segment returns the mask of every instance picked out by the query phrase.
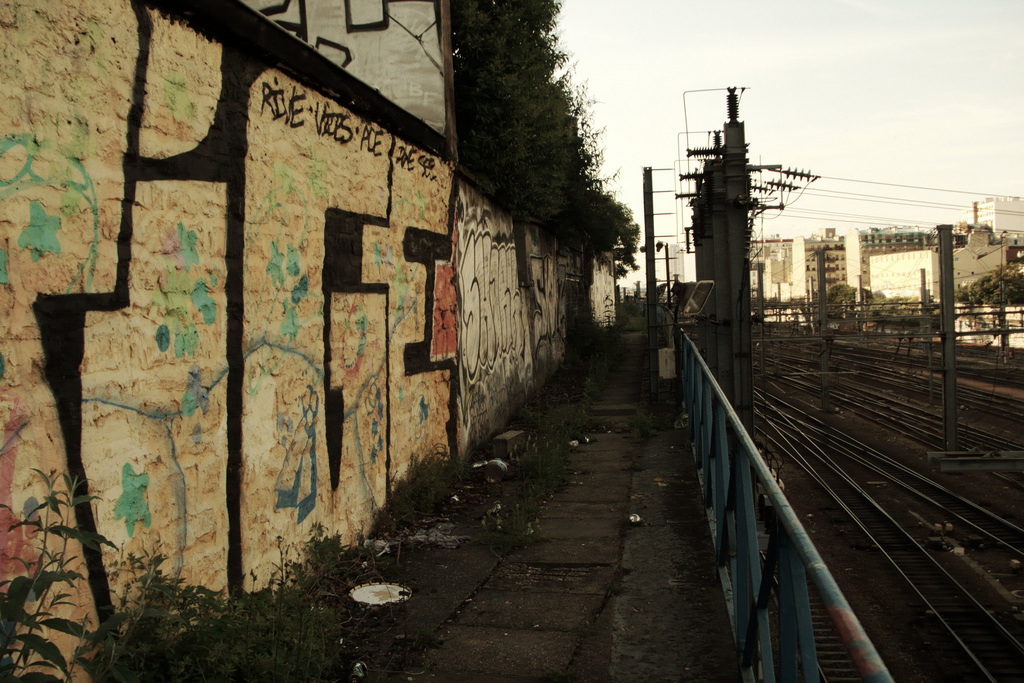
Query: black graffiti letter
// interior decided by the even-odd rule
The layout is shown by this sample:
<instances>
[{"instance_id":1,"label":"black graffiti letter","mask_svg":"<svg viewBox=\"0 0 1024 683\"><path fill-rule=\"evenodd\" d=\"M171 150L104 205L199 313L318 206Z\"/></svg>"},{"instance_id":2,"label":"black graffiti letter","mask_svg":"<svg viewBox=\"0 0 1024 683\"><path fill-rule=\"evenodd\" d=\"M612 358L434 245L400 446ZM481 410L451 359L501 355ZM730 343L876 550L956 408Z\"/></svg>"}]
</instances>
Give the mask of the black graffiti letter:
<instances>
[{"instance_id":1,"label":"black graffiti letter","mask_svg":"<svg viewBox=\"0 0 1024 683\"><path fill-rule=\"evenodd\" d=\"M284 100L284 90L273 88L268 82L263 82L262 85L263 99L262 97L261 114L269 104L274 121L285 115Z\"/></svg>"}]
</instances>

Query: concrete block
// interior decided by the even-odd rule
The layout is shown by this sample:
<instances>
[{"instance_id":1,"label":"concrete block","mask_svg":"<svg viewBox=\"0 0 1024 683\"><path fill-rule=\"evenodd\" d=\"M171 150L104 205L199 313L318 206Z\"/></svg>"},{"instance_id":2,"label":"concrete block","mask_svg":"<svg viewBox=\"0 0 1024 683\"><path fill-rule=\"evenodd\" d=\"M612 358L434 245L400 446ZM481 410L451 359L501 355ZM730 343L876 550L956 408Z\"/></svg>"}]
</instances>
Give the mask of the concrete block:
<instances>
[{"instance_id":1,"label":"concrete block","mask_svg":"<svg viewBox=\"0 0 1024 683\"><path fill-rule=\"evenodd\" d=\"M493 457L500 459L507 460L511 454L515 453L523 449L526 443L526 436L525 432L518 430L509 430L495 437L493 444Z\"/></svg>"}]
</instances>

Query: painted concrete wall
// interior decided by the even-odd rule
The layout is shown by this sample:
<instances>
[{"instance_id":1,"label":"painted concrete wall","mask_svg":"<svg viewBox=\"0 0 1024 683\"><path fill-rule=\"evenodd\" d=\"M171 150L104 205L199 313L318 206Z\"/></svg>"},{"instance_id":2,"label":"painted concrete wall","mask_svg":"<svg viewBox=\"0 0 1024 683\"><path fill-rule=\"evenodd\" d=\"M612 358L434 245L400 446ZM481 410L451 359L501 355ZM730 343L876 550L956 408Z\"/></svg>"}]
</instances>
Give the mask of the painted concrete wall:
<instances>
[{"instance_id":1,"label":"painted concrete wall","mask_svg":"<svg viewBox=\"0 0 1024 683\"><path fill-rule=\"evenodd\" d=\"M594 318L604 324L612 324L615 320L615 287L614 260L610 254L596 256L591 262L590 305Z\"/></svg>"},{"instance_id":2,"label":"painted concrete wall","mask_svg":"<svg viewBox=\"0 0 1024 683\"><path fill-rule=\"evenodd\" d=\"M263 585L279 561L278 546L305 542L316 523L352 542L367 533L393 482L405 475L412 459L446 451L465 456L499 430L563 358L566 316L580 295L581 265L536 224L520 225L463 179L432 146L394 133L391 105L354 108L221 33L217 24L174 16L134 0L90 0L76 4L33 0L0 6L0 76L7 85L0 109L0 501L13 511L0 511L0 574L9 579L32 553L22 529L8 530L45 494L32 470L73 473L86 481L96 500L76 507L76 523L109 537L117 549L81 553L89 578L79 597L82 611L104 605L124 584L118 566L128 553L163 553L177 576L214 588ZM600 292L590 295L604 302L614 285L597 267Z\"/></svg>"},{"instance_id":3,"label":"painted concrete wall","mask_svg":"<svg viewBox=\"0 0 1024 683\"><path fill-rule=\"evenodd\" d=\"M439 157L388 132L386 119L364 119L302 81L224 45L182 21L128 0L52 3L39 0L0 9L0 38L5 46L0 73L8 88L0 102L0 421L3 425L0 498L19 520L43 493L31 470L77 472L99 499L78 509L78 522L111 538L119 550L86 556L93 595L102 604L117 583L116 566L126 552L163 552L181 577L213 587L266 581L277 558L277 538L301 543L317 522L351 540L367 532L392 480L403 475L412 457L458 448L455 402L456 306L451 218L452 166ZM28 547L17 532L0 534L0 568L8 577Z\"/></svg>"},{"instance_id":4,"label":"painted concrete wall","mask_svg":"<svg viewBox=\"0 0 1024 683\"><path fill-rule=\"evenodd\" d=\"M460 451L466 455L503 427L536 387L543 384L563 358L566 311L564 258L560 257L555 242L535 225L514 225L510 215L467 182L459 182L456 212L459 330L458 334Z\"/></svg>"}]
</instances>

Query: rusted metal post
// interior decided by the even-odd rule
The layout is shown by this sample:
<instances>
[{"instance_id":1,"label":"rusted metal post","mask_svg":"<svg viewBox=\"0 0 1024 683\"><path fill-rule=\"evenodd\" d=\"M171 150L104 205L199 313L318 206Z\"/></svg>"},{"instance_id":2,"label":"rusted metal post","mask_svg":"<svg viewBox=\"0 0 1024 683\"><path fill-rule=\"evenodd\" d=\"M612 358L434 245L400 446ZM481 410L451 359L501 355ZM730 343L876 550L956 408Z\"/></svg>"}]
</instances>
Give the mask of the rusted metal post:
<instances>
[{"instance_id":1,"label":"rusted metal post","mask_svg":"<svg viewBox=\"0 0 1024 683\"><path fill-rule=\"evenodd\" d=\"M816 254L817 262L817 278L820 350L820 365L821 409L826 412L830 410L829 345L829 340L827 336L828 317L827 308L827 296L825 267L826 263L826 255L824 249L819 249Z\"/></svg>"},{"instance_id":2,"label":"rusted metal post","mask_svg":"<svg viewBox=\"0 0 1024 683\"><path fill-rule=\"evenodd\" d=\"M758 313L760 321L760 333L759 360L762 380L766 377L765 356L765 312L764 289L764 260L759 260L757 264L758 270Z\"/></svg>"},{"instance_id":3,"label":"rusted metal post","mask_svg":"<svg viewBox=\"0 0 1024 683\"><path fill-rule=\"evenodd\" d=\"M932 355L930 299L926 269L920 269L921 287L922 327L926 342L926 347L928 366L929 404L933 403L933 386Z\"/></svg>"},{"instance_id":4,"label":"rusted metal post","mask_svg":"<svg viewBox=\"0 0 1024 683\"><path fill-rule=\"evenodd\" d=\"M952 225L938 225L937 229L939 237L941 327L943 378L944 451L959 451L958 442L957 381L954 283Z\"/></svg>"}]
</instances>

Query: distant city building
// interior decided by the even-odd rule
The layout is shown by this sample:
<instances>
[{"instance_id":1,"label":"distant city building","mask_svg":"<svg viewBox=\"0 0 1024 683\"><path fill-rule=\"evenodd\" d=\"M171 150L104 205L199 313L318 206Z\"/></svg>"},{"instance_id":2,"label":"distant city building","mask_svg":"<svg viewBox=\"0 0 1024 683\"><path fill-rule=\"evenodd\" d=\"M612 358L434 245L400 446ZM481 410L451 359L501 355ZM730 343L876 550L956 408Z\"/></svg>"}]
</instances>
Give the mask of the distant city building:
<instances>
[{"instance_id":1,"label":"distant city building","mask_svg":"<svg viewBox=\"0 0 1024 683\"><path fill-rule=\"evenodd\" d=\"M960 221L961 225L983 224L992 228L996 234L1002 231L1024 233L1024 201L1019 197L1002 197L1000 198L988 198L982 201L973 202L971 208L962 211Z\"/></svg>"},{"instance_id":2,"label":"distant city building","mask_svg":"<svg viewBox=\"0 0 1024 683\"><path fill-rule=\"evenodd\" d=\"M877 254L869 257L869 270L872 284L870 290L874 293L883 295L888 298L895 297L919 298L921 290L921 271L925 270L925 283L931 300L938 300L939 286L939 257L936 249L919 250Z\"/></svg>"},{"instance_id":3,"label":"distant city building","mask_svg":"<svg viewBox=\"0 0 1024 683\"><path fill-rule=\"evenodd\" d=\"M927 247L937 245L937 237L934 231L916 227L888 227L851 230L845 238L847 265L847 284L856 288L858 284L858 274L861 280L860 285L866 291L880 291L879 286L872 281L870 262L873 257L921 250ZM885 263L894 263L900 259L890 259Z\"/></svg>"},{"instance_id":4,"label":"distant city building","mask_svg":"<svg viewBox=\"0 0 1024 683\"><path fill-rule=\"evenodd\" d=\"M870 290L888 297L898 296L919 298L921 289L921 271L925 270L925 282L931 300L939 300L939 260L937 246L926 249L874 255L869 258ZM960 288L992 272L1001 265L1006 263L1010 240L1006 237L995 233L989 225L972 225L966 232L954 233L954 246L953 259L955 288Z\"/></svg>"},{"instance_id":5,"label":"distant city building","mask_svg":"<svg viewBox=\"0 0 1024 683\"><path fill-rule=\"evenodd\" d=\"M756 292L757 284L757 263L764 263L764 295L766 299L787 300L791 298L793 257L793 239L782 239L778 234L755 242L751 246L752 250L751 265L751 280L752 290Z\"/></svg>"},{"instance_id":6,"label":"distant city building","mask_svg":"<svg viewBox=\"0 0 1024 683\"><path fill-rule=\"evenodd\" d=\"M791 298L797 299L807 297L817 289L817 253L822 250L825 254L825 278L826 290L834 285L847 283L847 259L844 239L835 235L835 228L827 228L814 237L796 237L793 241L792 272L792 285Z\"/></svg>"},{"instance_id":7,"label":"distant city building","mask_svg":"<svg viewBox=\"0 0 1024 683\"><path fill-rule=\"evenodd\" d=\"M976 280L992 272L1007 262L1007 239L996 232L987 225L973 226L969 234L968 242L964 248L954 250L954 282L957 289L970 284Z\"/></svg>"}]
</instances>

